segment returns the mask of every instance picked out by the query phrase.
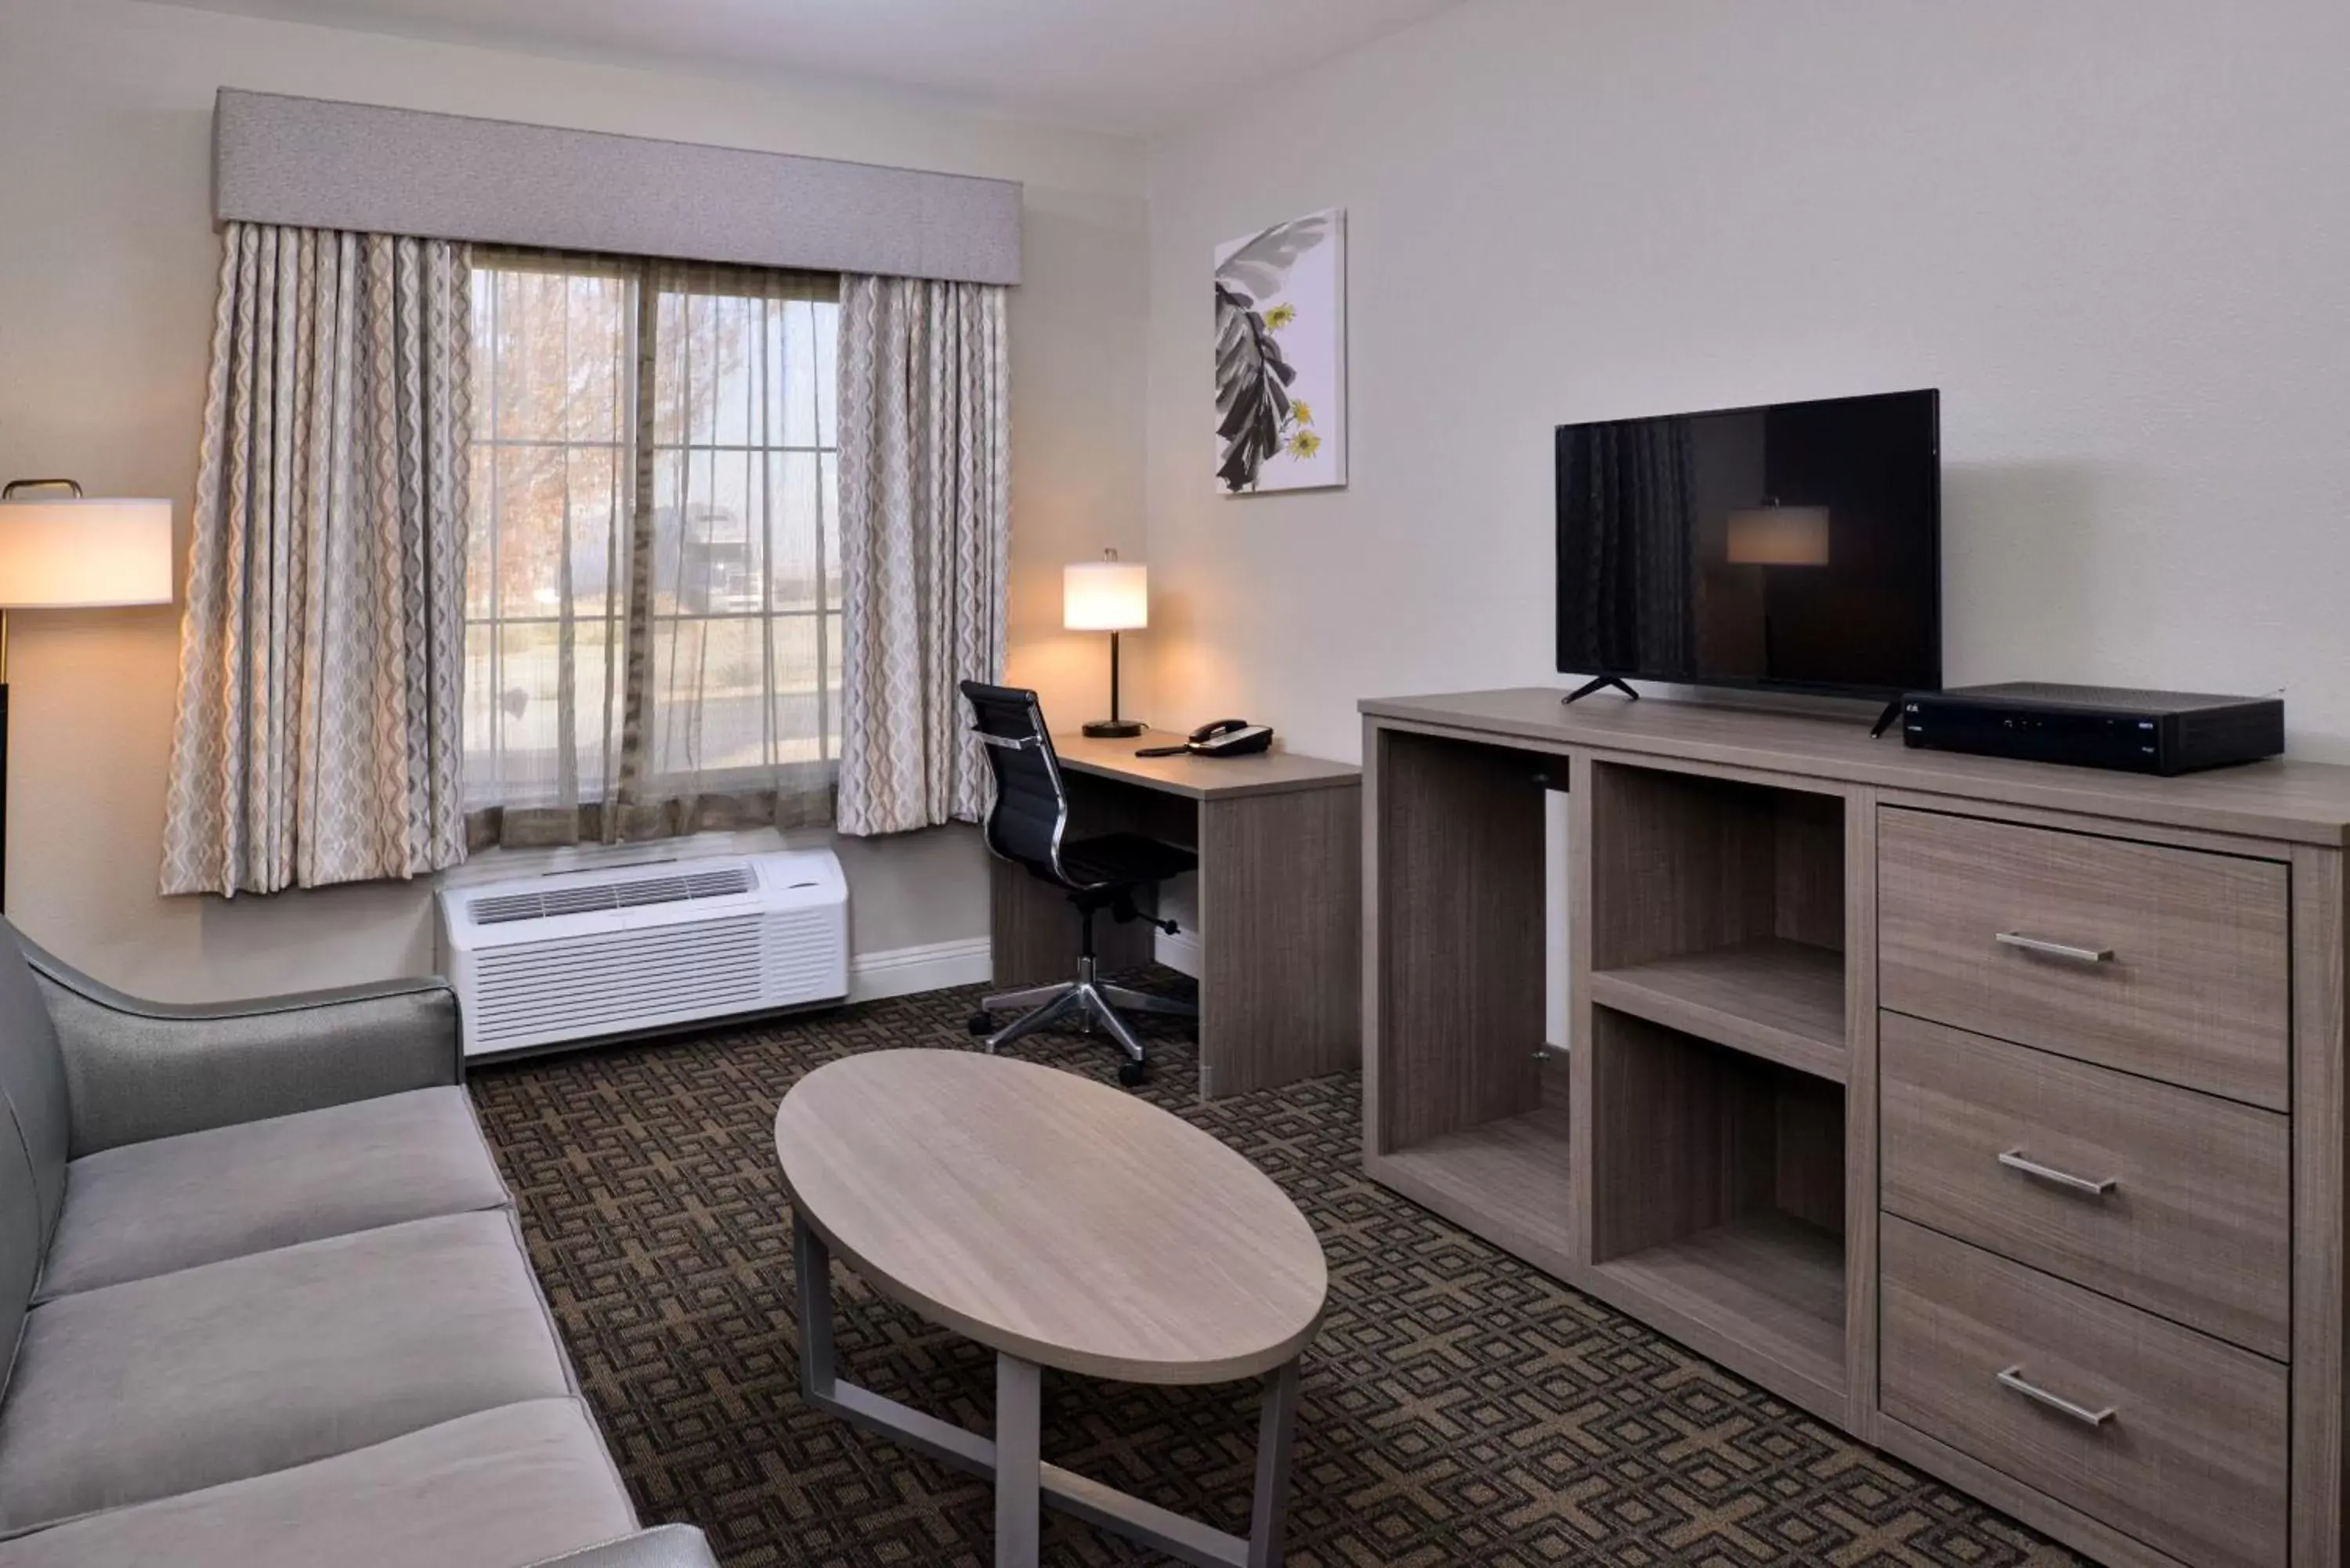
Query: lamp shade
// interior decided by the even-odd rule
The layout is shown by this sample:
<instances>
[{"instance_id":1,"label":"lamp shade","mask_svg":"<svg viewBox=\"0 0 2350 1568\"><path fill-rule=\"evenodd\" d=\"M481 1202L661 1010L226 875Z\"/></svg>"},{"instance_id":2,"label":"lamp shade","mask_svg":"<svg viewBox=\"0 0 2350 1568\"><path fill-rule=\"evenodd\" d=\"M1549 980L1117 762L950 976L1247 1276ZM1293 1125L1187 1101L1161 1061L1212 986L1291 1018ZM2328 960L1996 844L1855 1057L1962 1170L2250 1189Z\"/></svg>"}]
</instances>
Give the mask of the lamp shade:
<instances>
[{"instance_id":1,"label":"lamp shade","mask_svg":"<svg viewBox=\"0 0 2350 1568\"><path fill-rule=\"evenodd\" d=\"M1066 566L1064 573L1064 623L1066 629L1121 631L1146 628L1149 623L1148 574L1145 564L1107 559Z\"/></svg>"},{"instance_id":2,"label":"lamp shade","mask_svg":"<svg viewBox=\"0 0 2350 1568\"><path fill-rule=\"evenodd\" d=\"M43 495L0 501L0 608L85 607L170 604L174 598L172 504L168 500L91 498Z\"/></svg>"},{"instance_id":3,"label":"lamp shade","mask_svg":"<svg viewBox=\"0 0 2350 1568\"><path fill-rule=\"evenodd\" d=\"M1768 505L1731 512L1728 521L1728 560L1736 565L1794 566L1824 566L1830 563L1830 513L1826 507Z\"/></svg>"}]
</instances>

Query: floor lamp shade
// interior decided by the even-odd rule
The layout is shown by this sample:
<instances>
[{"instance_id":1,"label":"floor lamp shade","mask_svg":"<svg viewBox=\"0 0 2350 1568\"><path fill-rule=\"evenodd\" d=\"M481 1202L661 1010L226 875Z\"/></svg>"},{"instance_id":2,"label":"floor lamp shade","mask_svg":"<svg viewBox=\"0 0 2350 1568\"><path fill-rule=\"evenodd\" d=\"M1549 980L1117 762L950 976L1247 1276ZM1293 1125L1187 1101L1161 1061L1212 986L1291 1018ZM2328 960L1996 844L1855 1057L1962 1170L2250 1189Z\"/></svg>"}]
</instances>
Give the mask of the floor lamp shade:
<instances>
[{"instance_id":1,"label":"floor lamp shade","mask_svg":"<svg viewBox=\"0 0 2350 1568\"><path fill-rule=\"evenodd\" d=\"M0 608L92 607L169 604L174 599L172 504L164 500L89 498L44 495L0 501Z\"/></svg>"},{"instance_id":2,"label":"floor lamp shade","mask_svg":"<svg viewBox=\"0 0 2350 1568\"><path fill-rule=\"evenodd\" d=\"M7 680L7 618L11 609L81 608L170 604L174 598L172 504L167 500L87 498L68 481L15 482L0 491L0 892L5 892L8 691Z\"/></svg>"},{"instance_id":3,"label":"floor lamp shade","mask_svg":"<svg viewBox=\"0 0 2350 1568\"><path fill-rule=\"evenodd\" d=\"M1070 630L1107 631L1110 635L1110 717L1085 723L1082 732L1094 738L1128 738L1140 734L1146 726L1120 716L1118 710L1119 662L1119 632L1145 628L1149 623L1148 570L1144 563L1118 561L1115 551L1108 551L1102 561L1070 564L1064 569L1064 627Z\"/></svg>"}]
</instances>

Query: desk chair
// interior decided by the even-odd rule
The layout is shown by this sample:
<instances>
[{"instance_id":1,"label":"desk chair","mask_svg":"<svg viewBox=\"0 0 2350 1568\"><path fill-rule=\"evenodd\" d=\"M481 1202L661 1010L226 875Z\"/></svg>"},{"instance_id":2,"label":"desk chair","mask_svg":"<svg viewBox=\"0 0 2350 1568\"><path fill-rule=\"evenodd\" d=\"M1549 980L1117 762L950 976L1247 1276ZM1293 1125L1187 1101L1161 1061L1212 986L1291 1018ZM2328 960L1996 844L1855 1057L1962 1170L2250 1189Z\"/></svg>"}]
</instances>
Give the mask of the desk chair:
<instances>
[{"instance_id":1,"label":"desk chair","mask_svg":"<svg viewBox=\"0 0 2350 1568\"><path fill-rule=\"evenodd\" d=\"M1191 851L1140 835L1123 832L1065 841L1070 797L1035 691L964 680L960 689L972 705L996 786L996 797L983 829L990 851L1064 891L1080 917L1077 968L1075 981L984 997L969 1027L991 1053L1030 1033L1069 1019L1089 1032L1097 1023L1117 1042L1128 1058L1118 1072L1122 1083L1138 1085L1148 1076L1145 1048L1118 1010L1197 1017L1195 1006L1097 981L1094 916L1106 909L1120 923L1146 918L1172 935L1176 922L1143 916L1134 901L1137 891L1196 868L1197 857ZM1019 1007L1031 1009L1000 1031L994 1027L993 1011Z\"/></svg>"}]
</instances>

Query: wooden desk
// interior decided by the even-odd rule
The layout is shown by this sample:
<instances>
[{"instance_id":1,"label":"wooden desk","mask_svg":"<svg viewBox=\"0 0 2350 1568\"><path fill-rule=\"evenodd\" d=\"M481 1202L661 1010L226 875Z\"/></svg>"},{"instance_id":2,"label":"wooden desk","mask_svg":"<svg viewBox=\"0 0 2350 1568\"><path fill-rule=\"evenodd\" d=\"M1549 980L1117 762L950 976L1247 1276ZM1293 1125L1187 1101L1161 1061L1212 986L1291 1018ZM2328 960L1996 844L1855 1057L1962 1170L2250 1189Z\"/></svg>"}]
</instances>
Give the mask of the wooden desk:
<instances>
[{"instance_id":1,"label":"wooden desk","mask_svg":"<svg viewBox=\"0 0 2350 1568\"><path fill-rule=\"evenodd\" d=\"M1203 1099L1353 1068L1359 1060L1360 770L1353 765L1281 752L1232 759L1136 757L1135 750L1180 737L1155 732L1141 739L1095 740L1072 732L1053 737L1071 796L1070 837L1115 831L1141 832L1193 848L1201 858L1192 938L1199 950L1199 1053ZM1063 892L998 859L993 863L992 933L994 986L1005 990L1066 980L1075 972L1078 920ZM1097 952L1104 971L1139 967L1153 961L1151 926L1097 922Z\"/></svg>"}]
</instances>

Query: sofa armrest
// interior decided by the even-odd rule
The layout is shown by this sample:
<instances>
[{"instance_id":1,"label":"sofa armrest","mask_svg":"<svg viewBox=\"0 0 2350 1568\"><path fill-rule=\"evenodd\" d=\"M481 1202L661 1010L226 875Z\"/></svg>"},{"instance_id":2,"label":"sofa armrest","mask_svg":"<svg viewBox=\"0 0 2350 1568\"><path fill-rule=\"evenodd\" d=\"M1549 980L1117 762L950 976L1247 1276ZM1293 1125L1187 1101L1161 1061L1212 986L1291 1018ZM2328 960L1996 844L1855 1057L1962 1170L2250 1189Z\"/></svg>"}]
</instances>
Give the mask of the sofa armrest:
<instances>
[{"instance_id":1,"label":"sofa armrest","mask_svg":"<svg viewBox=\"0 0 2350 1568\"><path fill-rule=\"evenodd\" d=\"M462 1081L462 1047L457 1000L445 981L413 979L209 1005L164 1004L131 998L81 973L28 941L21 941L56 1024L65 1065L70 1106L70 1153L77 1158L117 1146Z\"/></svg>"},{"instance_id":2,"label":"sofa armrest","mask_svg":"<svg viewBox=\"0 0 2350 1568\"><path fill-rule=\"evenodd\" d=\"M701 1530L673 1523L654 1528L534 1564L528 1568L718 1568Z\"/></svg>"}]
</instances>

